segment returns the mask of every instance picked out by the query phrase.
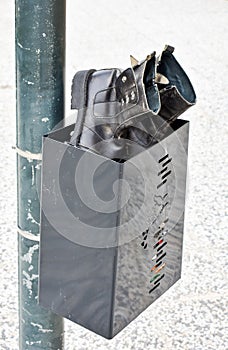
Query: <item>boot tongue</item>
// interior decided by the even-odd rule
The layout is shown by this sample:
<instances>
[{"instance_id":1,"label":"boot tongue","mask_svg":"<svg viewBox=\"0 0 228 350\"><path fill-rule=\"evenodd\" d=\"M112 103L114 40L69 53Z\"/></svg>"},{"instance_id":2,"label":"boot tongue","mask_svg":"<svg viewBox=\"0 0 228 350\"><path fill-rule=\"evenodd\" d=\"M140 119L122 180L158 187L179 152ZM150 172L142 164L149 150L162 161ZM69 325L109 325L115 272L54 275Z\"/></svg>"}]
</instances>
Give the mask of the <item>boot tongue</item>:
<instances>
[{"instance_id":1,"label":"boot tongue","mask_svg":"<svg viewBox=\"0 0 228 350\"><path fill-rule=\"evenodd\" d=\"M143 81L144 85L145 93L149 109L155 114L159 113L160 107L160 100L159 93L157 85L157 80L165 81L165 77L160 76L156 76L156 61L155 52L154 54L147 57L146 64L143 77Z\"/></svg>"}]
</instances>

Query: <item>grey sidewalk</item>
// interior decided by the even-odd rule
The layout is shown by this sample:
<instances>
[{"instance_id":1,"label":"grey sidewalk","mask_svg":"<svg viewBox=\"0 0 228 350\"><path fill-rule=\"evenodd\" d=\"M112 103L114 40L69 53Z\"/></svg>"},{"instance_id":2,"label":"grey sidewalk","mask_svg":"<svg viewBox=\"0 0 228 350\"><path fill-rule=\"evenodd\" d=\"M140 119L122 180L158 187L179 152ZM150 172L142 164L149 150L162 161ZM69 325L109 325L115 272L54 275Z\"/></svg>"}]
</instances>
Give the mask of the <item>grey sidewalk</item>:
<instances>
[{"instance_id":1,"label":"grey sidewalk","mask_svg":"<svg viewBox=\"0 0 228 350\"><path fill-rule=\"evenodd\" d=\"M93 67L97 68L117 66L128 67L130 53L140 59L154 50L160 51L167 42L176 47L175 55L186 70L195 88L198 99L197 105L186 113L183 117L191 121L190 134L189 157L188 196L187 202L182 279L112 340L108 341L66 320L66 350L105 350L152 349L177 350L226 350L228 345L227 314L227 254L227 220L225 223L225 204L227 177L227 144L228 90L228 50L227 45L228 1L222 0L148 0L140 1L132 0L111 2L103 0L94 1L89 0L77 1L69 0L68 4L67 31L67 70L66 75L67 87L66 102L69 115L70 96L69 92L72 76L76 70ZM14 71L14 1L0 0L0 12L2 16L0 23L1 36L0 43L1 59L0 63L1 157L0 169L1 175L0 187L1 195L0 235L1 267L0 303L0 349L18 350L17 277L16 191L15 153L10 147L15 144L15 94Z\"/></svg>"}]
</instances>

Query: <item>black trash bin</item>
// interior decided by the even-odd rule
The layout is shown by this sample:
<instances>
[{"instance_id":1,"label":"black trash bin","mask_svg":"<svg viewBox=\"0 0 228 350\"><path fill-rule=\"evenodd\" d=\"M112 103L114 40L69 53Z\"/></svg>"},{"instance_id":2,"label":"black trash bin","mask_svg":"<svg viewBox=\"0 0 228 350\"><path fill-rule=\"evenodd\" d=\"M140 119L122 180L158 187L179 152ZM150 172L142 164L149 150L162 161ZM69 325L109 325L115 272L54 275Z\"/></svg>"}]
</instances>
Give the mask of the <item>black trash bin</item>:
<instances>
[{"instance_id":1,"label":"black trash bin","mask_svg":"<svg viewBox=\"0 0 228 350\"><path fill-rule=\"evenodd\" d=\"M43 149L42 180L41 246L40 251L39 301L42 306L107 338L112 338L176 282L181 276L182 251L186 182L189 122L178 119L172 125L172 131L167 132L157 143L122 162L115 161L90 151L69 145L74 124L58 130L44 136Z\"/></svg>"}]
</instances>

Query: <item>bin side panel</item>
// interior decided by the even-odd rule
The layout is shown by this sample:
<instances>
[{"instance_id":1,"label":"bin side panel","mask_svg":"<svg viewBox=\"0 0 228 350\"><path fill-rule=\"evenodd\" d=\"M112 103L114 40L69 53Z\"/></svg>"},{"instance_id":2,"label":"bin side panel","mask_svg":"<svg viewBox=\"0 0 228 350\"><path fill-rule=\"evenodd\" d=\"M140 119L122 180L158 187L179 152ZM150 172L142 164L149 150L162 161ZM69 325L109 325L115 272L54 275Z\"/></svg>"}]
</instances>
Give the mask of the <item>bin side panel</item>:
<instances>
[{"instance_id":1,"label":"bin side panel","mask_svg":"<svg viewBox=\"0 0 228 350\"><path fill-rule=\"evenodd\" d=\"M83 158L84 152L76 148L45 137L43 148L42 197L41 234L39 291L39 301L41 305L107 338L111 337L112 330L113 292L116 258L116 226L119 214L117 209L118 195L118 181L115 194L112 186L119 178L120 164L104 159L100 162L96 162L97 156L87 152L85 161ZM83 193L89 192L90 187L94 189L94 193L87 197L83 197ZM88 182L92 173L92 185Z\"/></svg>"}]
</instances>

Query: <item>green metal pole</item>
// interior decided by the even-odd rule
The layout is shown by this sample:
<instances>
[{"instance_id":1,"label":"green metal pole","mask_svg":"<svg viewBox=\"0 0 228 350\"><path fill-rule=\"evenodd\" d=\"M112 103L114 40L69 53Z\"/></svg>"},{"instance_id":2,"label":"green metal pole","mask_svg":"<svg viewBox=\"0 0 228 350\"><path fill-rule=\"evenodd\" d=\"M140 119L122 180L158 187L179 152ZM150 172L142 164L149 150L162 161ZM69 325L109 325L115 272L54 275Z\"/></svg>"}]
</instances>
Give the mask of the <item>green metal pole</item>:
<instances>
[{"instance_id":1,"label":"green metal pole","mask_svg":"<svg viewBox=\"0 0 228 350\"><path fill-rule=\"evenodd\" d=\"M38 272L40 205L39 197L41 162L40 158L42 135L48 132L64 118L64 76L65 54L65 0L15 0L16 12L16 56L17 140L18 210L18 236L19 258L19 314L20 332L19 337L21 350L33 349L58 350L63 349L63 320L58 316L41 308L38 304Z\"/></svg>"}]
</instances>

